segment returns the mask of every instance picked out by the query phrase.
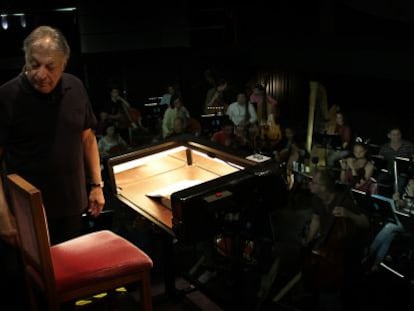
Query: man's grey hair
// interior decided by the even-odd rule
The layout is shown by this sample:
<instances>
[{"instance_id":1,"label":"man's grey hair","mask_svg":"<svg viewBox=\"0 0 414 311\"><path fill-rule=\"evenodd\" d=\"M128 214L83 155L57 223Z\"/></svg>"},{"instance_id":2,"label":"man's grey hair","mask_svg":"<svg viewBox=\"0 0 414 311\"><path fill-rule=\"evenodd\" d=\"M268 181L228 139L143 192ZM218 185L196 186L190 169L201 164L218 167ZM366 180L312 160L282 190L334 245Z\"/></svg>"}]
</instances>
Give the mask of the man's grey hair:
<instances>
[{"instance_id":1,"label":"man's grey hair","mask_svg":"<svg viewBox=\"0 0 414 311\"><path fill-rule=\"evenodd\" d=\"M34 43L40 39L46 38L50 38L51 42L50 43L50 47L52 50L61 52L65 57L67 61L70 56L70 48L68 43L64 35L58 29L47 26L40 26L35 29L27 36L23 42L23 50L26 56L30 54Z\"/></svg>"}]
</instances>

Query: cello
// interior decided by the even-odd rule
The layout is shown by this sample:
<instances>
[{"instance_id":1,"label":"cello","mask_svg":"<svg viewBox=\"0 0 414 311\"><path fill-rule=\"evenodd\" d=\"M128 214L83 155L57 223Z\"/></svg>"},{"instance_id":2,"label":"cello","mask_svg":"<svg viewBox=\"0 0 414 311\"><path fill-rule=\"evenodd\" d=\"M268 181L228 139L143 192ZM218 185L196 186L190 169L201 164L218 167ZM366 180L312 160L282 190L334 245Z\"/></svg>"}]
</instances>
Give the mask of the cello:
<instances>
[{"instance_id":1,"label":"cello","mask_svg":"<svg viewBox=\"0 0 414 311\"><path fill-rule=\"evenodd\" d=\"M319 236L306 251L304 259L304 267L303 272L305 284L314 290L327 289L340 289L343 284L345 273L345 254L350 228L349 219L344 217L338 217L330 215L326 226ZM350 189L348 188L334 199L335 206L340 206L344 203L346 198L350 195Z\"/></svg>"}]
</instances>

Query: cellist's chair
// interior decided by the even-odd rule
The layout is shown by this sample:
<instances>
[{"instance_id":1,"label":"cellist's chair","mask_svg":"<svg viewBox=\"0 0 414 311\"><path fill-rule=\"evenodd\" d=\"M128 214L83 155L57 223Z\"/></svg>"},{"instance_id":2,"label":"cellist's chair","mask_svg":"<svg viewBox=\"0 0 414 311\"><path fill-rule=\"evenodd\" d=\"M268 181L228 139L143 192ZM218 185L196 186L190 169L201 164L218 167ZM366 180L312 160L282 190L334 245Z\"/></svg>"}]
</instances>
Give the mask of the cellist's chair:
<instances>
[{"instance_id":1,"label":"cellist's chair","mask_svg":"<svg viewBox=\"0 0 414 311\"><path fill-rule=\"evenodd\" d=\"M40 293L47 303L48 310L59 310L62 304L66 302L71 302L133 283L139 283L140 289L140 304L142 310L152 310L151 277L152 260L140 249L125 239L108 230L97 231L51 246L49 239L47 222L40 191L18 175L10 174L7 179L11 202L16 218L24 267L29 291L30 302L33 309L36 310L37 303L36 294Z\"/></svg>"}]
</instances>

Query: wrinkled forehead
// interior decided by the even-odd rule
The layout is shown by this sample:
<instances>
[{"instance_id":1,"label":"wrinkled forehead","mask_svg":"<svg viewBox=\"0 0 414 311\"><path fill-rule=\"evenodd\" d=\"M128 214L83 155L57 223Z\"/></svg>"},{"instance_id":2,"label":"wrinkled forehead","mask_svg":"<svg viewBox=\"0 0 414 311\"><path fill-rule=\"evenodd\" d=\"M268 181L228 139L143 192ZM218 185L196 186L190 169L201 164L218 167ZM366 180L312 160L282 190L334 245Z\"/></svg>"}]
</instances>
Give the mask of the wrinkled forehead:
<instances>
[{"instance_id":1,"label":"wrinkled forehead","mask_svg":"<svg viewBox=\"0 0 414 311\"><path fill-rule=\"evenodd\" d=\"M63 52L58 49L58 47L54 41L49 38L42 38L33 42L33 43L28 50L28 54L26 55L26 59L31 59L41 57L46 57L51 58L55 60L60 60L65 61L66 57Z\"/></svg>"}]
</instances>

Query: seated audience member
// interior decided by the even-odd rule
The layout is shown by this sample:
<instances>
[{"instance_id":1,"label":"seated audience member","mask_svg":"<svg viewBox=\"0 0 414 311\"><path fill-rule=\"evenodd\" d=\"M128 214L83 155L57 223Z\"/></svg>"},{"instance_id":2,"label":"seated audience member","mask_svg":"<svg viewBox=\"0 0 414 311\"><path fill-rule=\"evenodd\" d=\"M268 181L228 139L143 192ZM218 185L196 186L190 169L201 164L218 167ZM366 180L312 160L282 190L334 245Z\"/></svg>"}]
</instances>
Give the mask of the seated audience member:
<instances>
[{"instance_id":1,"label":"seated audience member","mask_svg":"<svg viewBox=\"0 0 414 311\"><path fill-rule=\"evenodd\" d=\"M378 270L381 263L387 255L391 245L396 236L406 232L411 232L406 228L404 227L402 223L398 221L399 222L387 222L378 233L369 248L367 257L363 261L371 263L370 271L374 272ZM410 215L414 214L414 178L409 179L409 180L402 196L397 191L393 196L397 209L407 212Z\"/></svg>"},{"instance_id":2,"label":"seated audience member","mask_svg":"<svg viewBox=\"0 0 414 311\"><path fill-rule=\"evenodd\" d=\"M373 184L372 177L375 169L374 165L370 159L368 152L368 148L365 144L360 142L356 142L353 146L353 155L345 159L340 160L341 169L340 180L344 183L352 187L361 191L367 192L372 194L376 192L375 189L375 184Z\"/></svg>"},{"instance_id":3,"label":"seated audience member","mask_svg":"<svg viewBox=\"0 0 414 311\"><path fill-rule=\"evenodd\" d=\"M163 138L168 137L173 131L175 119L178 117L182 118L183 122L183 126L186 130L190 116L189 112L183 104L181 97L175 94L172 99L172 104L165 110L162 122L162 134Z\"/></svg>"},{"instance_id":4,"label":"seated audience member","mask_svg":"<svg viewBox=\"0 0 414 311\"><path fill-rule=\"evenodd\" d=\"M341 139L342 144L338 150L329 149L327 155L327 164L329 167L333 167L337 161L346 157L349 155L349 144L351 140L351 130L345 119L343 112L338 111L336 114L336 121L335 125L327 130L327 134L334 135L339 135Z\"/></svg>"},{"instance_id":5,"label":"seated audience member","mask_svg":"<svg viewBox=\"0 0 414 311\"><path fill-rule=\"evenodd\" d=\"M230 104L226 112L230 119L236 127L242 130L250 128L249 127L257 122L257 116L255 108L251 103L247 102L247 98L245 93L241 92L237 95L237 101Z\"/></svg>"},{"instance_id":6,"label":"seated audience member","mask_svg":"<svg viewBox=\"0 0 414 311\"><path fill-rule=\"evenodd\" d=\"M414 147L413 143L409 141L402 138L402 133L401 129L397 126L392 126L388 132L387 136L389 141L381 146L379 152L380 156L387 161L387 167L388 173L382 172L378 175L377 180L379 184L385 184L392 185L394 181L394 159L397 157L402 157L412 159L414 154ZM401 188L407 181L401 176L399 176L398 181L399 188L398 191L402 192L403 188Z\"/></svg>"},{"instance_id":7,"label":"seated audience member","mask_svg":"<svg viewBox=\"0 0 414 311\"><path fill-rule=\"evenodd\" d=\"M110 123L105 130L105 135L100 138L98 142L98 146L101 158L105 158L120 152L127 149L128 145L124 139L120 136L115 125Z\"/></svg>"}]
</instances>

